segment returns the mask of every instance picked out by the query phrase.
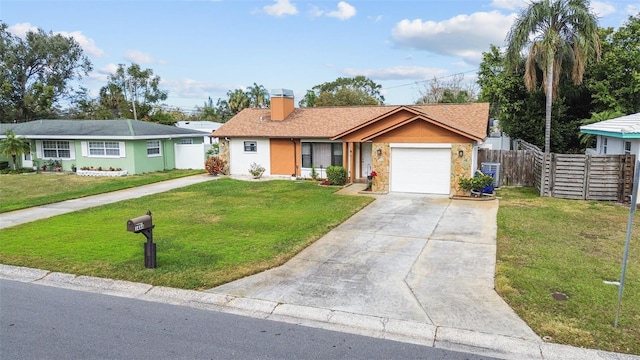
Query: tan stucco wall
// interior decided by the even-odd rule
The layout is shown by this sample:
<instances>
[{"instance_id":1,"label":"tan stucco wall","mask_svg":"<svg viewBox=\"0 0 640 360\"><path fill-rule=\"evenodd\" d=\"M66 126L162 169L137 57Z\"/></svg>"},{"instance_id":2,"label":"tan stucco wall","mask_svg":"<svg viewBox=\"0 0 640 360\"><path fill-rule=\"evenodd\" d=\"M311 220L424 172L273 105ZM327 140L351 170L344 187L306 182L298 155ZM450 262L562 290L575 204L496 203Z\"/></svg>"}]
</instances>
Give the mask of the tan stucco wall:
<instances>
[{"instance_id":1,"label":"tan stucco wall","mask_svg":"<svg viewBox=\"0 0 640 360\"><path fill-rule=\"evenodd\" d=\"M372 146L372 166L377 175L372 182L372 192L389 192L390 159L390 148L389 143L380 143L374 142ZM377 154L379 148L381 151L381 155Z\"/></svg>"},{"instance_id":2,"label":"tan stucco wall","mask_svg":"<svg viewBox=\"0 0 640 360\"><path fill-rule=\"evenodd\" d=\"M271 175L288 175L297 174L296 165L299 165L300 157L300 140L282 139L270 139L270 159Z\"/></svg>"}]
</instances>

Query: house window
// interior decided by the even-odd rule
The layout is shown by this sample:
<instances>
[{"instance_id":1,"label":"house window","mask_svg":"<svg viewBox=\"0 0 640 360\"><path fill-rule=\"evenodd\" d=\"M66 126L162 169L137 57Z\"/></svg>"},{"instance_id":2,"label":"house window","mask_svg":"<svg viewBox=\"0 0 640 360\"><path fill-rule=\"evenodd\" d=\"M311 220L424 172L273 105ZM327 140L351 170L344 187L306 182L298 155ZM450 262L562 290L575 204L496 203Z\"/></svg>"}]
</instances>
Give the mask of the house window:
<instances>
[{"instance_id":1,"label":"house window","mask_svg":"<svg viewBox=\"0 0 640 360\"><path fill-rule=\"evenodd\" d=\"M193 144L193 139L189 138L185 139L181 139L180 141L180 144Z\"/></svg>"},{"instance_id":2,"label":"house window","mask_svg":"<svg viewBox=\"0 0 640 360\"><path fill-rule=\"evenodd\" d=\"M244 144L244 151L247 152L257 152L257 142L255 141L245 141Z\"/></svg>"},{"instance_id":3,"label":"house window","mask_svg":"<svg viewBox=\"0 0 640 360\"><path fill-rule=\"evenodd\" d=\"M608 140L605 136L602 140L602 154L607 154L607 144Z\"/></svg>"},{"instance_id":4,"label":"house window","mask_svg":"<svg viewBox=\"0 0 640 360\"><path fill-rule=\"evenodd\" d=\"M343 152L342 143L312 143L304 142L301 144L302 166L304 168L310 168L313 166L317 168L325 168L329 166L343 166Z\"/></svg>"},{"instance_id":5,"label":"house window","mask_svg":"<svg viewBox=\"0 0 640 360\"><path fill-rule=\"evenodd\" d=\"M334 166L342 166L343 164L343 148L342 143L333 143L332 146L332 160L331 165Z\"/></svg>"},{"instance_id":6,"label":"house window","mask_svg":"<svg viewBox=\"0 0 640 360\"><path fill-rule=\"evenodd\" d=\"M302 143L301 145L302 165L303 168L311 168L312 164L312 150L311 143Z\"/></svg>"},{"instance_id":7,"label":"house window","mask_svg":"<svg viewBox=\"0 0 640 360\"><path fill-rule=\"evenodd\" d=\"M631 142L629 141L625 141L624 146L624 153L627 154L631 154Z\"/></svg>"},{"instance_id":8,"label":"house window","mask_svg":"<svg viewBox=\"0 0 640 360\"><path fill-rule=\"evenodd\" d=\"M160 141L158 140L154 140L150 141L147 141L147 155L150 157L157 156L161 156Z\"/></svg>"},{"instance_id":9,"label":"house window","mask_svg":"<svg viewBox=\"0 0 640 360\"><path fill-rule=\"evenodd\" d=\"M120 151L119 142L99 141L90 141L88 144L89 156L95 156L116 157L120 157Z\"/></svg>"},{"instance_id":10,"label":"house window","mask_svg":"<svg viewBox=\"0 0 640 360\"><path fill-rule=\"evenodd\" d=\"M56 141L46 140L42 142L43 150L43 154L45 158L67 158L67 159L71 158L70 150L69 141Z\"/></svg>"}]
</instances>

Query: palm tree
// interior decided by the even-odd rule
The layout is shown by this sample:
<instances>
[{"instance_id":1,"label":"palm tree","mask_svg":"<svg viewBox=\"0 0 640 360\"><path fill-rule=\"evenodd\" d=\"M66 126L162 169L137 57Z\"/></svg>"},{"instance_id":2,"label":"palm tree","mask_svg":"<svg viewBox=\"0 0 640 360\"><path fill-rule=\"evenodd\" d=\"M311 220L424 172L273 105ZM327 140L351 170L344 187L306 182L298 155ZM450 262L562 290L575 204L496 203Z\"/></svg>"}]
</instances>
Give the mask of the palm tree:
<instances>
[{"instance_id":1,"label":"palm tree","mask_svg":"<svg viewBox=\"0 0 640 360\"><path fill-rule=\"evenodd\" d=\"M254 82L253 86L247 87L247 94L250 100L250 107L255 108L265 108L269 107L269 93L263 85L258 85Z\"/></svg>"},{"instance_id":2,"label":"palm tree","mask_svg":"<svg viewBox=\"0 0 640 360\"><path fill-rule=\"evenodd\" d=\"M240 89L235 89L237 90L227 92L228 98L228 106L230 111L234 115L238 113L242 110L246 108L250 107L250 101L249 97L246 92L245 92Z\"/></svg>"},{"instance_id":3,"label":"palm tree","mask_svg":"<svg viewBox=\"0 0 640 360\"><path fill-rule=\"evenodd\" d=\"M1 140L0 141L0 154L4 156L8 156L12 157L14 170L17 170L17 156L26 153L30 152L30 146L28 142L23 138L17 137L13 131L9 130L6 133L6 138Z\"/></svg>"},{"instance_id":4,"label":"palm tree","mask_svg":"<svg viewBox=\"0 0 640 360\"><path fill-rule=\"evenodd\" d=\"M530 4L516 19L507 37L508 48L506 54L507 64L513 69L517 66L521 57L520 52L524 47L528 47L528 53L525 64L525 84L529 92L537 87L537 67L542 70L544 90L546 96L545 153L550 153L551 121L551 113L552 103L556 96L559 79L563 63L568 62L572 63L572 79L575 85L581 84L587 61L595 55L599 60L601 49L600 40L598 34L598 24L596 16L591 12L589 0L543 0Z\"/></svg>"}]
</instances>

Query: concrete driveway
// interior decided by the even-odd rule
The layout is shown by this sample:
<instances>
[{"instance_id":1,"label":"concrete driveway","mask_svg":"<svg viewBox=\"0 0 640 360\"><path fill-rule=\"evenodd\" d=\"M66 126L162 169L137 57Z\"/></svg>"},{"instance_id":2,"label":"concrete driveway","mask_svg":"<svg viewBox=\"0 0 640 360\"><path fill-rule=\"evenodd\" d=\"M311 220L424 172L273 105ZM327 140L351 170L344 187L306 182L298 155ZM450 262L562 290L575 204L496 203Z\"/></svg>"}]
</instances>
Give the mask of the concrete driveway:
<instances>
[{"instance_id":1,"label":"concrete driveway","mask_svg":"<svg viewBox=\"0 0 640 360\"><path fill-rule=\"evenodd\" d=\"M450 328L537 341L541 340L511 309L494 291L497 200L485 201L466 201L426 195L392 193L378 198L374 202L280 267L211 289L209 292L345 312L422 323L445 329Z\"/></svg>"}]
</instances>

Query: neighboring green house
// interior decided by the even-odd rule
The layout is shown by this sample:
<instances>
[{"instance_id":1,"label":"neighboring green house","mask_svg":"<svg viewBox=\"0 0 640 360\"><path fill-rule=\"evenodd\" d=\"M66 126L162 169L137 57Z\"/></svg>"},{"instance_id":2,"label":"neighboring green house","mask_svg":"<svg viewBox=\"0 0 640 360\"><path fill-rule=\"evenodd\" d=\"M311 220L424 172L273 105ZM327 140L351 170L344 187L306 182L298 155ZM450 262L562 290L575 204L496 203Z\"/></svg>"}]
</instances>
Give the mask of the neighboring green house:
<instances>
[{"instance_id":1,"label":"neighboring green house","mask_svg":"<svg viewBox=\"0 0 640 360\"><path fill-rule=\"evenodd\" d=\"M40 170L51 170L59 165L60 171L72 171L74 167L79 170L85 168L120 169L127 174L137 174L174 169L204 169L205 153L210 145L204 143L203 137L207 132L135 120L124 119L120 120L39 120L23 123L0 123L0 139L5 138L8 130L12 131L19 137L24 137L31 145L31 154L23 154L19 160L19 168L36 167Z\"/></svg>"}]
</instances>

